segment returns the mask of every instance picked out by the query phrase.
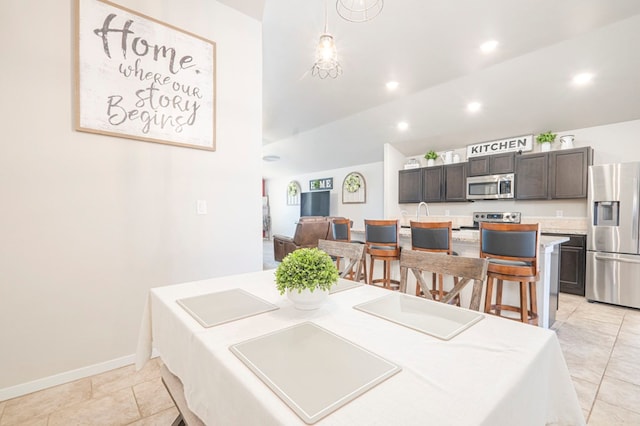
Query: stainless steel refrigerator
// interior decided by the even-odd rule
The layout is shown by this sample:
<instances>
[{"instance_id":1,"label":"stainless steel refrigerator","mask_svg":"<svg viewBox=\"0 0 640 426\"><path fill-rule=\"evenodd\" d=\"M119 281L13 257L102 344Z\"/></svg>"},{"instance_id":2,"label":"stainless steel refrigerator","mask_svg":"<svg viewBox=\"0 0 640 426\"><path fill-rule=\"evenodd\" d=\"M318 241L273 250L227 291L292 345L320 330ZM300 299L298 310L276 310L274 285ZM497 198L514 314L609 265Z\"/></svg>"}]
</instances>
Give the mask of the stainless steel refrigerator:
<instances>
[{"instance_id":1,"label":"stainless steel refrigerator","mask_svg":"<svg viewBox=\"0 0 640 426\"><path fill-rule=\"evenodd\" d=\"M587 249L586 293L587 299L636 308L640 308L640 162L589 166L588 222Z\"/></svg>"}]
</instances>

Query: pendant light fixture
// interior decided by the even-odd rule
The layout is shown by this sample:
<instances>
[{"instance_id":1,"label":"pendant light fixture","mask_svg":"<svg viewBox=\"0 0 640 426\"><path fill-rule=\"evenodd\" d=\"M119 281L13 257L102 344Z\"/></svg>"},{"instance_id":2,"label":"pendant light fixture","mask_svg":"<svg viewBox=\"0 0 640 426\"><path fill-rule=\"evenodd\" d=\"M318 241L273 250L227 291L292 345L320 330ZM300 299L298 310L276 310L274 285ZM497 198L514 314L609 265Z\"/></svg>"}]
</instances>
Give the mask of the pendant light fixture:
<instances>
[{"instance_id":1,"label":"pendant light fixture","mask_svg":"<svg viewBox=\"0 0 640 426\"><path fill-rule=\"evenodd\" d=\"M382 11L384 4L384 0L337 0L336 5L336 10L341 17L347 21L359 23L368 21L374 18Z\"/></svg>"},{"instance_id":2,"label":"pendant light fixture","mask_svg":"<svg viewBox=\"0 0 640 426\"><path fill-rule=\"evenodd\" d=\"M316 61L313 66L311 71L313 76L317 76L322 79L329 77L336 79L335 78L342 74L342 69L337 59L337 51L334 39L332 35L328 33L328 27L327 4L325 0L325 21L324 32L320 37L318 45L316 49Z\"/></svg>"}]
</instances>

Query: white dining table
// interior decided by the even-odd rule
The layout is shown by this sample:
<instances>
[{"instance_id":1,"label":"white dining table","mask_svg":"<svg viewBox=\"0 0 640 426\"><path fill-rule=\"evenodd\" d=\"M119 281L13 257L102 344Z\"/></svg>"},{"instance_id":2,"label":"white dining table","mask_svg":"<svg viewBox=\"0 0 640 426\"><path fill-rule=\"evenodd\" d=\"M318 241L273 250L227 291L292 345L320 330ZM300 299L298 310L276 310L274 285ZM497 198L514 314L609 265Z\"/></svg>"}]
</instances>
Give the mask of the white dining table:
<instances>
[{"instance_id":1,"label":"white dining table","mask_svg":"<svg viewBox=\"0 0 640 426\"><path fill-rule=\"evenodd\" d=\"M557 337L553 331L483 314L482 319L449 340L444 340L353 308L391 293L387 290L365 285L330 294L325 304L315 311L296 310L288 299L277 292L273 270L269 270L154 288L150 289L141 325L136 361L137 368L142 368L155 349L168 369L182 381L186 400L191 411L209 425L287 425L304 424L301 418L230 350L233 345L305 322L311 322L400 367L400 371L319 420L317 425L583 425L585 421ZM183 299L238 288L280 308L206 328L176 301ZM313 390L313 382L306 384Z\"/></svg>"}]
</instances>

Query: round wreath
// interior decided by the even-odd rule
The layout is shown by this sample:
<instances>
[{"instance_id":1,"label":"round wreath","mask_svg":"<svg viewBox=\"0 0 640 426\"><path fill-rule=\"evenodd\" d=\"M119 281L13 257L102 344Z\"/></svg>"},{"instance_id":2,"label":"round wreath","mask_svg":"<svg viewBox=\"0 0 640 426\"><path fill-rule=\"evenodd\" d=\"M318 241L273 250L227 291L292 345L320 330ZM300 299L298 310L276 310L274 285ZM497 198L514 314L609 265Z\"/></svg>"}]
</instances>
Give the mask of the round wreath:
<instances>
[{"instance_id":1,"label":"round wreath","mask_svg":"<svg viewBox=\"0 0 640 426\"><path fill-rule=\"evenodd\" d=\"M290 182L288 185L288 195L292 197L295 197L298 193L298 186L296 182Z\"/></svg>"},{"instance_id":2,"label":"round wreath","mask_svg":"<svg viewBox=\"0 0 640 426\"><path fill-rule=\"evenodd\" d=\"M347 190L349 193L353 193L357 192L360 188L362 184L360 176L356 174L350 174L345 180L345 186Z\"/></svg>"}]
</instances>

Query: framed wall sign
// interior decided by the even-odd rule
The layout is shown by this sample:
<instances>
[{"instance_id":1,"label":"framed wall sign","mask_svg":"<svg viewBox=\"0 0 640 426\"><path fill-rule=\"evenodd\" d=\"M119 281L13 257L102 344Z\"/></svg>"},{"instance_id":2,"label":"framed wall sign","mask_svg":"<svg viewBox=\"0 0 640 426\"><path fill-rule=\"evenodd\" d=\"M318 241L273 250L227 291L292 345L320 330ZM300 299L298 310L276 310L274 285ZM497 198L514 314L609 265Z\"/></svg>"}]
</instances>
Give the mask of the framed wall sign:
<instances>
[{"instance_id":1,"label":"framed wall sign","mask_svg":"<svg viewBox=\"0 0 640 426\"><path fill-rule=\"evenodd\" d=\"M512 137L504 139L484 142L470 145L467 146L467 158L507 152L522 151L524 152L533 150L533 135L524 135L522 136Z\"/></svg>"},{"instance_id":2,"label":"framed wall sign","mask_svg":"<svg viewBox=\"0 0 640 426\"><path fill-rule=\"evenodd\" d=\"M333 189L333 178L325 178L321 179L317 179L311 180L309 182L309 189L310 191L321 190L329 190Z\"/></svg>"},{"instance_id":3,"label":"framed wall sign","mask_svg":"<svg viewBox=\"0 0 640 426\"><path fill-rule=\"evenodd\" d=\"M215 150L216 116L216 44L211 41L105 0L76 0L76 45L75 68L76 92L75 100L76 130L206 150Z\"/></svg>"},{"instance_id":4,"label":"framed wall sign","mask_svg":"<svg viewBox=\"0 0 640 426\"><path fill-rule=\"evenodd\" d=\"M366 183L363 175L358 172L351 172L344 179L342 187L342 200L343 204L356 203L366 203Z\"/></svg>"}]
</instances>

